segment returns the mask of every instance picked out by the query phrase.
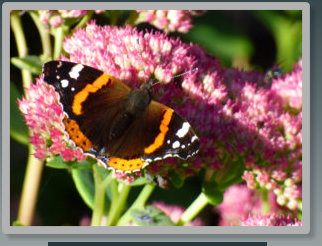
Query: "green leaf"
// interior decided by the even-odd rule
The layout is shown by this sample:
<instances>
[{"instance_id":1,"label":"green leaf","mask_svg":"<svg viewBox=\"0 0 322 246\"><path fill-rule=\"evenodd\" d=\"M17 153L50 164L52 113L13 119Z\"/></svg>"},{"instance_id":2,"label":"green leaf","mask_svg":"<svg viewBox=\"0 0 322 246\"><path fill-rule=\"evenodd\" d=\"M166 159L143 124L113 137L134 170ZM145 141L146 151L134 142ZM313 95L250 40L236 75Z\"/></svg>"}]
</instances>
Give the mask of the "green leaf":
<instances>
[{"instance_id":1,"label":"green leaf","mask_svg":"<svg viewBox=\"0 0 322 246\"><path fill-rule=\"evenodd\" d=\"M72 177L75 184L77 190L85 203L89 208L93 210L94 206L95 192L95 186L92 169L73 168L72 171ZM109 210L111 202L111 193L109 189L106 190L106 191L104 207L104 212L106 215ZM100 171L97 171L101 174L99 175L107 176L110 172L105 168L95 165L95 169Z\"/></svg>"},{"instance_id":2,"label":"green leaf","mask_svg":"<svg viewBox=\"0 0 322 246\"><path fill-rule=\"evenodd\" d=\"M11 224L14 226L26 226L21 223L22 222L16 221L15 221Z\"/></svg>"},{"instance_id":3,"label":"green leaf","mask_svg":"<svg viewBox=\"0 0 322 246\"><path fill-rule=\"evenodd\" d=\"M49 161L47 161L46 166L53 168L62 169L72 169L70 168L79 169L91 169L93 164L97 163L96 162L96 161L90 158L88 158L80 162L76 161L67 161L67 162L63 160L62 156L58 155L56 156L51 157Z\"/></svg>"},{"instance_id":4,"label":"green leaf","mask_svg":"<svg viewBox=\"0 0 322 246\"><path fill-rule=\"evenodd\" d=\"M140 226L173 226L175 225L168 216L163 213L162 211L157 208L153 206L146 206L144 211L136 209L132 211L131 215L135 223Z\"/></svg>"},{"instance_id":5,"label":"green leaf","mask_svg":"<svg viewBox=\"0 0 322 246\"><path fill-rule=\"evenodd\" d=\"M202 191L203 193L207 198L209 203L215 206L223 202L223 193L220 189L217 183L213 182L204 182L202 187Z\"/></svg>"},{"instance_id":6,"label":"green leaf","mask_svg":"<svg viewBox=\"0 0 322 246\"><path fill-rule=\"evenodd\" d=\"M241 177L243 175L245 168L244 160L241 158L235 161L229 162L225 165L225 170L220 172L222 173L217 176L216 182L218 186L221 191L224 191L229 187L235 184L239 183L243 181Z\"/></svg>"},{"instance_id":7,"label":"green leaf","mask_svg":"<svg viewBox=\"0 0 322 246\"><path fill-rule=\"evenodd\" d=\"M150 182L151 181L148 181L146 177L142 176L140 177L135 179L135 181L129 184L126 185L133 186L142 186Z\"/></svg>"},{"instance_id":8,"label":"green leaf","mask_svg":"<svg viewBox=\"0 0 322 246\"><path fill-rule=\"evenodd\" d=\"M72 177L76 187L80 195L87 206L92 209L94 208L94 200L95 188L92 170L88 169L72 169Z\"/></svg>"},{"instance_id":9,"label":"green leaf","mask_svg":"<svg viewBox=\"0 0 322 246\"><path fill-rule=\"evenodd\" d=\"M21 95L14 84L11 81L10 86L10 136L18 142L25 145L29 144L28 129L25 123L21 112L18 107L17 100L19 98L21 98Z\"/></svg>"},{"instance_id":10,"label":"green leaf","mask_svg":"<svg viewBox=\"0 0 322 246\"><path fill-rule=\"evenodd\" d=\"M181 177L175 170L173 170L170 172L171 178L170 180L174 187L178 189L182 187L183 187L184 183L184 179L182 178Z\"/></svg>"},{"instance_id":11,"label":"green leaf","mask_svg":"<svg viewBox=\"0 0 322 246\"><path fill-rule=\"evenodd\" d=\"M77 161L71 161L65 162L62 157L63 156L58 155L56 156L51 157L49 161L47 161L46 166L53 168L60 169L70 169L75 165L77 165Z\"/></svg>"},{"instance_id":12,"label":"green leaf","mask_svg":"<svg viewBox=\"0 0 322 246\"><path fill-rule=\"evenodd\" d=\"M94 168L95 172L97 172L97 173L100 177L101 180L105 179L110 173L110 171L109 171L104 167L97 165L95 165Z\"/></svg>"},{"instance_id":13,"label":"green leaf","mask_svg":"<svg viewBox=\"0 0 322 246\"><path fill-rule=\"evenodd\" d=\"M11 63L15 66L20 69L25 69L29 71L34 74L38 75L42 73L42 62L38 56L31 55L23 58L16 57L12 57L11 59Z\"/></svg>"}]
</instances>

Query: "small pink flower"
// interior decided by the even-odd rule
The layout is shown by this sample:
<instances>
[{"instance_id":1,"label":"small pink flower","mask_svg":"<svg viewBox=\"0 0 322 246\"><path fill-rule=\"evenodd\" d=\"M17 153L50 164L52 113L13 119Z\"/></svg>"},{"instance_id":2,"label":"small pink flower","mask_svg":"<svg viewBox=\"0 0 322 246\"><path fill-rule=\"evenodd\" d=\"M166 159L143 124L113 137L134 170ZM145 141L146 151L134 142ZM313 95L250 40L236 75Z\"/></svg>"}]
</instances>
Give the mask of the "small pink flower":
<instances>
[{"instance_id":1,"label":"small pink flower","mask_svg":"<svg viewBox=\"0 0 322 246\"><path fill-rule=\"evenodd\" d=\"M66 148L67 149L65 149L61 152L62 158L63 156L64 161L71 161L75 159L74 150Z\"/></svg>"},{"instance_id":2,"label":"small pink flower","mask_svg":"<svg viewBox=\"0 0 322 246\"><path fill-rule=\"evenodd\" d=\"M61 16L57 15L55 15L51 17L49 22L54 28L55 26L55 28L60 26L64 21L64 20Z\"/></svg>"}]
</instances>

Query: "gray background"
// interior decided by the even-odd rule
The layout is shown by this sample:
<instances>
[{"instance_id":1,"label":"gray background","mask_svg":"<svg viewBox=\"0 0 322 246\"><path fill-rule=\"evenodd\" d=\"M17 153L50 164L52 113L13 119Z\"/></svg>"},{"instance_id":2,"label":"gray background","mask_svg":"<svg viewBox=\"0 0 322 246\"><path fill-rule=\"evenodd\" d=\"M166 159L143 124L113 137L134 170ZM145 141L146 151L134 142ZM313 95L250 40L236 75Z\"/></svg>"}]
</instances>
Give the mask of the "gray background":
<instances>
[{"instance_id":1,"label":"gray background","mask_svg":"<svg viewBox=\"0 0 322 246\"><path fill-rule=\"evenodd\" d=\"M322 174L321 165L318 160L322 160L322 152L319 150L322 130L318 131L318 120L322 121L321 112L318 112L318 105L322 103L318 95L321 90L321 85L318 84L318 59L322 60L321 43L321 18L322 2L317 0L315 1L309 1L311 8L311 51L311 84L311 137L310 141L311 153L311 178L310 182L311 192L311 229L309 235L217 235L150 235L87 235L8 235L0 234L0 244L3 245L47 245L47 241L131 241L198 241L214 241L218 242L223 241L267 241L269 245L321 245L322 241L322 206L321 191L318 187L322 187L322 181L319 180L319 174ZM111 9L107 2L103 6L108 9ZM234 4L231 6L235 7L238 5ZM3 136L6 131L2 131Z\"/></svg>"}]
</instances>

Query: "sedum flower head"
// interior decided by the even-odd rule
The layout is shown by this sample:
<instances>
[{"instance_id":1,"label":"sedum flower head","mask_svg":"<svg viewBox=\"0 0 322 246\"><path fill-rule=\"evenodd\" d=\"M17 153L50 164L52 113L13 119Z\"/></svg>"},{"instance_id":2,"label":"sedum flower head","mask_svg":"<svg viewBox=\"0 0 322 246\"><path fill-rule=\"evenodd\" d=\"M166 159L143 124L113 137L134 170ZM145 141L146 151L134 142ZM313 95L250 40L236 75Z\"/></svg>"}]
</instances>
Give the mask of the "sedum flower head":
<instances>
[{"instance_id":1,"label":"sedum flower head","mask_svg":"<svg viewBox=\"0 0 322 246\"><path fill-rule=\"evenodd\" d=\"M170 38L164 34L156 32L139 32L134 28L127 26L123 27L99 26L90 21L84 29L78 29L63 42L64 49L68 56L61 58L65 60L80 63L96 68L122 80L132 88L136 88L153 78L161 82L153 87L154 99L171 107L191 123L200 139L200 151L195 159L189 161L189 165L178 165L178 159L169 159L151 164L148 168L149 173L154 173L167 177L170 168L175 168L182 178L191 175L203 167L219 171L226 165L231 165L238 160L242 160L246 167L243 177L250 188L260 188L270 190L277 190L294 205L294 201L300 200L300 192L284 192L286 186L285 181L291 179L294 186L299 191L301 189L302 116L299 103L295 103L301 99L302 67L300 61L292 72L284 77L273 80L270 87L261 86L265 75L254 72L246 72L222 67L218 60L206 54L202 48L196 45L183 43L177 38ZM42 157L48 153L46 149L39 147L39 154L42 150ZM41 141L36 137L35 142L42 146ZM27 115L35 111L22 111ZM173 77L181 73L186 73L179 77ZM287 85L292 80L292 86Z\"/></svg>"},{"instance_id":2,"label":"sedum flower head","mask_svg":"<svg viewBox=\"0 0 322 246\"><path fill-rule=\"evenodd\" d=\"M30 139L31 144L33 144L35 151L35 155L38 159L43 160L50 156L59 154L63 157L64 161L70 161L75 160L82 161L85 157L80 148L76 147L74 143L70 141L62 122L64 115L61 105L59 103L58 95L52 87L43 82L42 76L36 80L36 84L31 84L30 88L26 88L26 97L24 97L20 100L18 102L19 107L25 118L26 125L29 127L32 133Z\"/></svg>"},{"instance_id":3,"label":"sedum flower head","mask_svg":"<svg viewBox=\"0 0 322 246\"><path fill-rule=\"evenodd\" d=\"M220 217L219 226L238 226L242 224L243 219L250 215L258 214L262 214L264 205L262 201L260 193L248 188L245 184L230 186L224 193L224 197L223 201L220 205L216 207L216 211L219 213ZM270 212L276 212L279 208L276 202L275 194L271 191L268 195L268 203L270 208Z\"/></svg>"}]
</instances>

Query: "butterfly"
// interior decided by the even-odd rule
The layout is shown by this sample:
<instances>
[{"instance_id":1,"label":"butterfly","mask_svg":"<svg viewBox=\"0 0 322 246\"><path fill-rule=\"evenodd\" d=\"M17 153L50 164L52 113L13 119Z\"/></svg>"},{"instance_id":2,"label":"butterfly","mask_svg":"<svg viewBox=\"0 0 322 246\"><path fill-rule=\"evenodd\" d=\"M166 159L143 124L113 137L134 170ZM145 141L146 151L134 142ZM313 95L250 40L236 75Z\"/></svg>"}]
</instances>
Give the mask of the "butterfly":
<instances>
[{"instance_id":1,"label":"butterfly","mask_svg":"<svg viewBox=\"0 0 322 246\"><path fill-rule=\"evenodd\" d=\"M59 96L65 115L63 123L69 136L86 154L95 157L105 167L120 172L128 173L138 171L146 167L149 163L171 157L178 157L182 159L187 159L197 153L199 149L199 139L190 124L171 108L152 99L151 87L153 81L144 84L139 88L133 90L122 81L99 70L85 65L63 61L50 61L43 65L44 82L54 87Z\"/></svg>"}]
</instances>

